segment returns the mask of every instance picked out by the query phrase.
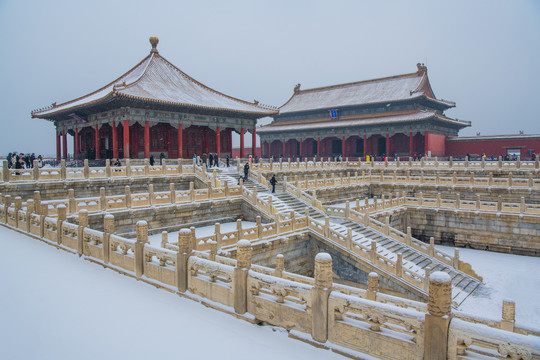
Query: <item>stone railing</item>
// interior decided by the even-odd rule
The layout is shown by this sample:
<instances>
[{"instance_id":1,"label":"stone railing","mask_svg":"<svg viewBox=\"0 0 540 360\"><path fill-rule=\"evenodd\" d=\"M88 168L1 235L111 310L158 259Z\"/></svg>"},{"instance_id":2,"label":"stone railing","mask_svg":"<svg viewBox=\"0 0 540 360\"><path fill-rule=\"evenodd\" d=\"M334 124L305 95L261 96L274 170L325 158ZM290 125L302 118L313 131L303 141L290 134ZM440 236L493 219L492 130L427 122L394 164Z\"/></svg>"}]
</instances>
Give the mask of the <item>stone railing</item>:
<instances>
[{"instance_id":1,"label":"stone railing","mask_svg":"<svg viewBox=\"0 0 540 360\"><path fill-rule=\"evenodd\" d=\"M416 170L425 169L454 170L467 169L474 170L503 171L508 170L512 171L521 169L528 170L540 169L540 158L533 161L521 161L519 157L516 161L503 161L501 157L496 161L485 160L463 161L454 161L451 156L449 160L440 161L436 157L432 158L424 158L418 161L414 161L410 158L404 161L398 158L394 161L349 161L348 157L341 161L334 161L330 158L325 159L323 158L308 160L300 162L299 159L291 159L276 161L262 161L257 164L250 165L254 170L261 169L264 171L273 171L312 170L338 168L379 169L405 169Z\"/></svg>"},{"instance_id":2,"label":"stone railing","mask_svg":"<svg viewBox=\"0 0 540 360\"><path fill-rule=\"evenodd\" d=\"M405 174L399 174L396 170L389 174L384 170L371 170L356 171L351 175L348 171L346 176L337 176L333 173L316 174L311 176L301 176L295 175L293 180L286 178L284 180L303 190L317 189L321 188L378 183L424 185L463 186L507 187L536 188L540 188L540 178L533 177L533 173L530 171L528 177L514 177L511 172L504 177L494 177L493 173L485 174L476 174L471 171L470 176L458 176L455 171L452 176L426 175L421 170L420 175L411 175L409 171Z\"/></svg>"},{"instance_id":3,"label":"stone railing","mask_svg":"<svg viewBox=\"0 0 540 360\"><path fill-rule=\"evenodd\" d=\"M385 211L397 207L415 206L418 207L443 209L458 210L469 210L486 212L509 213L514 213L530 215L540 215L540 204L525 203L525 197L521 197L520 203L504 202L500 200L496 201L491 201L481 200L478 194L475 200L461 199L459 192L454 198L442 198L439 192L435 198L424 197L423 193L418 193L417 197L407 197L398 193L397 197L391 197L388 199L383 195L380 200L376 196L371 203L366 197L364 204L360 205L359 200L356 199L355 206L351 206L354 210L363 214L370 214ZM330 206L324 206L328 214L337 211L337 208ZM348 202L346 207L350 206Z\"/></svg>"},{"instance_id":4,"label":"stone railing","mask_svg":"<svg viewBox=\"0 0 540 360\"><path fill-rule=\"evenodd\" d=\"M197 299L222 310L256 321L282 327L290 331L293 338L301 338L342 353L345 348L372 356L390 358L396 354L408 359L454 359L478 355L533 359L540 358L540 340L537 332L521 333L514 328L514 313L503 306L503 319L492 326L484 320L454 318L451 309L451 279L446 273L433 273L430 278L427 309L420 303L396 298L378 293L378 274L370 273L367 291L332 283L332 259L328 254L320 253L315 258L315 274L313 279L286 273L283 268L283 258L278 255L276 268L272 269L251 265L252 244L248 239L237 241L236 260L217 257L212 261L212 255L193 250L193 232L188 229L180 230L176 244L177 251L151 246L148 242L148 225L144 220L136 224L136 239L127 239L114 234L114 215L104 215L104 232L88 229L87 210L80 211L78 224L68 223L65 218L65 208L60 207L57 219L7 207L4 203L0 208L0 222L41 239L50 244L84 256L97 263L108 266L160 287Z\"/></svg>"},{"instance_id":5,"label":"stone railing","mask_svg":"<svg viewBox=\"0 0 540 360\"><path fill-rule=\"evenodd\" d=\"M166 176L188 174L192 174L200 178L201 181L215 188L223 186L216 178L216 174L211 174L206 171L206 165L200 167L194 163L190 165L183 165L182 160L178 160L176 165L170 164L164 159L162 165L149 166L148 159L144 159L144 165L131 165L130 160L126 160L126 165L122 166L116 167L110 165L110 160L106 159L106 167L88 167L88 160L84 160L84 166L79 168L66 167L65 160L62 160L60 168L39 168L35 160L33 169L9 169L6 161L3 161L2 178L3 182L33 182L38 181L90 179L111 179L123 177L145 177Z\"/></svg>"}]
</instances>

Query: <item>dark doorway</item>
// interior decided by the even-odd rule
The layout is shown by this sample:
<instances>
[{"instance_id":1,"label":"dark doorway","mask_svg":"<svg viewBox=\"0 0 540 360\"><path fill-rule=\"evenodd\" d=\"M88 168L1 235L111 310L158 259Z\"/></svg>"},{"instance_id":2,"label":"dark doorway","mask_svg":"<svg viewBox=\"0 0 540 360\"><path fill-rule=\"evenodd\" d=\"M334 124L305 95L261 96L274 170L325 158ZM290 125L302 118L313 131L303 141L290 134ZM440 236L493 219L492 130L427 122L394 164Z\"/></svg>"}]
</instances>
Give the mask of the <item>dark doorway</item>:
<instances>
[{"instance_id":1,"label":"dark doorway","mask_svg":"<svg viewBox=\"0 0 540 360\"><path fill-rule=\"evenodd\" d=\"M332 155L337 155L341 154L342 150L342 140L332 140Z\"/></svg>"},{"instance_id":2,"label":"dark doorway","mask_svg":"<svg viewBox=\"0 0 540 360\"><path fill-rule=\"evenodd\" d=\"M379 156L386 155L385 153L386 151L386 138L382 137L378 139L378 154Z\"/></svg>"}]
</instances>

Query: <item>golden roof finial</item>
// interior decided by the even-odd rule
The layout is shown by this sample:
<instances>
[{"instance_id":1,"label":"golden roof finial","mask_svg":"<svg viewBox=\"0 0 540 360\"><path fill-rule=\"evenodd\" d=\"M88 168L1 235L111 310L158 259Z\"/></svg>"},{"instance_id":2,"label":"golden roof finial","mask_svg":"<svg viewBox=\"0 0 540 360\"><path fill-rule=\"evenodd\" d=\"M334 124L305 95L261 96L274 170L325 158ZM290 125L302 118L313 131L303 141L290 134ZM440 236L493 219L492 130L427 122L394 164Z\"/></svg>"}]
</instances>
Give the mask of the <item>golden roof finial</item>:
<instances>
[{"instance_id":1,"label":"golden roof finial","mask_svg":"<svg viewBox=\"0 0 540 360\"><path fill-rule=\"evenodd\" d=\"M158 37L150 37L149 40L151 44L152 48L151 52L154 53L154 52L157 53L157 45L159 41Z\"/></svg>"}]
</instances>

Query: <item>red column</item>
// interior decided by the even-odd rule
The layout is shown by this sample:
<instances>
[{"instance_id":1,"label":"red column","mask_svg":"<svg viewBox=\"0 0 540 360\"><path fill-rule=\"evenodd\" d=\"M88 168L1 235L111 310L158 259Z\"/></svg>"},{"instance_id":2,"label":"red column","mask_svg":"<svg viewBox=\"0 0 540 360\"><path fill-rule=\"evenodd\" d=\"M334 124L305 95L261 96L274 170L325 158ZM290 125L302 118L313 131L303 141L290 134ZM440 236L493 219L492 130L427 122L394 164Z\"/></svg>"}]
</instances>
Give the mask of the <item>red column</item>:
<instances>
[{"instance_id":1,"label":"red column","mask_svg":"<svg viewBox=\"0 0 540 360\"><path fill-rule=\"evenodd\" d=\"M220 132L220 128L221 127L217 126L216 131L216 147L218 159L221 157L221 147Z\"/></svg>"},{"instance_id":2,"label":"red column","mask_svg":"<svg viewBox=\"0 0 540 360\"><path fill-rule=\"evenodd\" d=\"M367 155L367 137L365 134L363 137L363 154L365 158Z\"/></svg>"},{"instance_id":3,"label":"red column","mask_svg":"<svg viewBox=\"0 0 540 360\"><path fill-rule=\"evenodd\" d=\"M99 159L100 154L99 143L99 126L97 123L95 126L95 159Z\"/></svg>"},{"instance_id":4,"label":"red column","mask_svg":"<svg viewBox=\"0 0 540 360\"><path fill-rule=\"evenodd\" d=\"M65 159L67 159L67 130L63 131L62 137L63 157Z\"/></svg>"},{"instance_id":5,"label":"red column","mask_svg":"<svg viewBox=\"0 0 540 360\"><path fill-rule=\"evenodd\" d=\"M411 131L409 134L409 156L412 157L413 155L413 134Z\"/></svg>"},{"instance_id":6,"label":"red column","mask_svg":"<svg viewBox=\"0 0 540 360\"><path fill-rule=\"evenodd\" d=\"M428 135L429 135L428 131L425 131L425 140L424 138L425 145L424 152L424 156L427 156L429 147L428 144L428 137L429 139Z\"/></svg>"},{"instance_id":7,"label":"red column","mask_svg":"<svg viewBox=\"0 0 540 360\"><path fill-rule=\"evenodd\" d=\"M244 129L242 126L240 136L240 158L244 158L245 157L244 148Z\"/></svg>"},{"instance_id":8,"label":"red column","mask_svg":"<svg viewBox=\"0 0 540 360\"><path fill-rule=\"evenodd\" d=\"M182 125L180 122L178 125L178 158L183 158L183 132Z\"/></svg>"},{"instance_id":9,"label":"red column","mask_svg":"<svg viewBox=\"0 0 540 360\"><path fill-rule=\"evenodd\" d=\"M300 139L299 142L299 157L302 157L302 139Z\"/></svg>"},{"instance_id":10,"label":"red column","mask_svg":"<svg viewBox=\"0 0 540 360\"><path fill-rule=\"evenodd\" d=\"M255 157L256 153L256 129L253 129L252 132L252 156ZM262 149L262 144L261 147Z\"/></svg>"},{"instance_id":11,"label":"red column","mask_svg":"<svg viewBox=\"0 0 540 360\"><path fill-rule=\"evenodd\" d=\"M389 157L390 155L390 137L388 133L386 135L386 157Z\"/></svg>"},{"instance_id":12,"label":"red column","mask_svg":"<svg viewBox=\"0 0 540 360\"><path fill-rule=\"evenodd\" d=\"M286 156L286 141L284 140L282 140L282 155L284 159Z\"/></svg>"},{"instance_id":13,"label":"red column","mask_svg":"<svg viewBox=\"0 0 540 360\"><path fill-rule=\"evenodd\" d=\"M150 138L150 132L149 121L145 121L144 138L144 156L145 158L149 158L150 154L150 141L149 136Z\"/></svg>"},{"instance_id":14,"label":"red column","mask_svg":"<svg viewBox=\"0 0 540 360\"><path fill-rule=\"evenodd\" d=\"M60 161L61 159L61 136L59 131L57 131L56 136L57 160Z\"/></svg>"},{"instance_id":15,"label":"red column","mask_svg":"<svg viewBox=\"0 0 540 360\"><path fill-rule=\"evenodd\" d=\"M130 141L129 132L129 120L124 120L123 123L123 140L124 154L124 158L130 158L130 152L129 139Z\"/></svg>"},{"instance_id":16,"label":"red column","mask_svg":"<svg viewBox=\"0 0 540 360\"><path fill-rule=\"evenodd\" d=\"M346 153L345 155L346 152L345 141L345 136L343 136L342 139L342 157L345 157Z\"/></svg>"},{"instance_id":17,"label":"red column","mask_svg":"<svg viewBox=\"0 0 540 360\"><path fill-rule=\"evenodd\" d=\"M318 137L317 140L317 157L320 157L320 137Z\"/></svg>"},{"instance_id":18,"label":"red column","mask_svg":"<svg viewBox=\"0 0 540 360\"><path fill-rule=\"evenodd\" d=\"M79 146L79 132L78 128L75 128L74 145L74 158L76 158L80 151Z\"/></svg>"},{"instance_id":19,"label":"red column","mask_svg":"<svg viewBox=\"0 0 540 360\"><path fill-rule=\"evenodd\" d=\"M113 122L112 125L112 132L113 158L115 159L119 157L118 152L118 144L117 129L116 122Z\"/></svg>"}]
</instances>

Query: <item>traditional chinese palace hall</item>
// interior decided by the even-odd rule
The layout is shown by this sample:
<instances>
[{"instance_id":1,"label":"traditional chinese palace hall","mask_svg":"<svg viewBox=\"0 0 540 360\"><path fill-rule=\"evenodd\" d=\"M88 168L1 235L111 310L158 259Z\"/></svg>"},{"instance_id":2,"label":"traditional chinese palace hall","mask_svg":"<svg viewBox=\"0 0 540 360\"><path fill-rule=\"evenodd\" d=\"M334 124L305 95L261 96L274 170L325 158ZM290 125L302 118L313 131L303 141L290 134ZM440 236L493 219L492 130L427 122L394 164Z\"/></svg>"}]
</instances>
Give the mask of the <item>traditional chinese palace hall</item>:
<instances>
[{"instance_id":1,"label":"traditional chinese palace hall","mask_svg":"<svg viewBox=\"0 0 540 360\"><path fill-rule=\"evenodd\" d=\"M312 89L301 90L299 83L295 88L292 97L278 109L280 113L273 115L274 121L258 130L261 141L263 156L282 156L286 157L307 156L326 156L361 157L368 155L375 156L406 156L425 155L438 156L445 155L445 139L450 136L457 136L459 130L470 125L469 121L463 121L445 116L444 111L455 106L454 102L436 98L429 81L426 67L419 63L415 73Z\"/></svg>"},{"instance_id":2,"label":"traditional chinese palace hall","mask_svg":"<svg viewBox=\"0 0 540 360\"><path fill-rule=\"evenodd\" d=\"M217 153L221 158L232 153L232 131L241 135L241 152L244 157L244 132L250 132L255 145L257 119L275 114L276 109L253 102L242 101L214 90L191 78L160 55L157 49L158 39L152 36L150 54L129 71L107 85L85 96L60 104L53 103L50 107L33 111L31 117L44 119L54 122L56 130L57 158L67 158L67 134L73 136L75 158L81 159L120 158L146 158L163 153L168 158L188 158L205 153Z\"/></svg>"}]
</instances>

